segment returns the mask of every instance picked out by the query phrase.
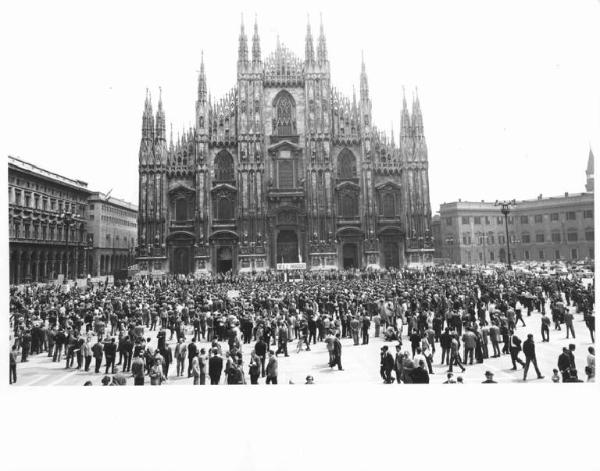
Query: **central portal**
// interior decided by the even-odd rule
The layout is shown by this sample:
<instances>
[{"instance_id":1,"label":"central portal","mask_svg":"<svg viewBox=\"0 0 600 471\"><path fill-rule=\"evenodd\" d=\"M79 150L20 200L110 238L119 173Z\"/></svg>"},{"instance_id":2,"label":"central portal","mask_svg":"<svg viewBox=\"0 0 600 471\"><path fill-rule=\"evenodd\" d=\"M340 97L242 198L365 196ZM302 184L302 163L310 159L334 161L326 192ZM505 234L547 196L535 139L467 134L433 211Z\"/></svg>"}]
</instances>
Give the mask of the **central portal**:
<instances>
[{"instance_id":1,"label":"central portal","mask_svg":"<svg viewBox=\"0 0 600 471\"><path fill-rule=\"evenodd\" d=\"M278 235L277 240L277 258L276 263L295 263L299 262L298 239L296 231L292 230L281 230Z\"/></svg>"},{"instance_id":2,"label":"central portal","mask_svg":"<svg viewBox=\"0 0 600 471\"><path fill-rule=\"evenodd\" d=\"M343 269L359 268L358 259L358 248L357 244L353 243L348 243L343 246Z\"/></svg>"},{"instance_id":3,"label":"central portal","mask_svg":"<svg viewBox=\"0 0 600 471\"><path fill-rule=\"evenodd\" d=\"M217 248L217 273L224 273L232 270L233 266L233 254L232 247L227 246Z\"/></svg>"},{"instance_id":4,"label":"central portal","mask_svg":"<svg viewBox=\"0 0 600 471\"><path fill-rule=\"evenodd\" d=\"M173 253L173 267L172 271L176 274L186 274L190 273L191 269L191 251L189 247L176 247Z\"/></svg>"}]
</instances>

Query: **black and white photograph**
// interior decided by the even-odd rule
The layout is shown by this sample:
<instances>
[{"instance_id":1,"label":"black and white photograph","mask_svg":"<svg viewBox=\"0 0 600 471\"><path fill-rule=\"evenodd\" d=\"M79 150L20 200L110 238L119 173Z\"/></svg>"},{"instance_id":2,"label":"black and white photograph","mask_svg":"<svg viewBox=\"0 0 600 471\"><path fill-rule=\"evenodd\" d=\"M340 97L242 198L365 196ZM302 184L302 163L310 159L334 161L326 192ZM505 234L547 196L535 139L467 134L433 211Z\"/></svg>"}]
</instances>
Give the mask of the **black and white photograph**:
<instances>
[{"instance_id":1,"label":"black and white photograph","mask_svg":"<svg viewBox=\"0 0 600 471\"><path fill-rule=\"evenodd\" d=\"M143 421L163 412L187 423L192 402L219 420L219 408L257 399L265 404L286 404L303 397L368 416L394 437L394 422L385 419L387 408L416 414L414 420L439 420L434 403L456 397L467 402L447 411L450 421L458 420L485 398L502 403L544 396L554 418L568 402L580 412L563 420L584 420L585 398L598 397L595 375L595 160L600 151L599 1L453 2L82 2L56 1L4 5L5 64L2 150L7 160L4 275L8 382L2 396L36 408L71 398L79 405L72 410L56 405L56 415L81 417L111 408L111 402L154 405L141 409ZM296 469L302 462L258 464L261 445L240 441L225 469ZM542 458L547 467L574 465L587 470L598 464L585 433L576 457ZM118 463L114 469L169 469L177 463L142 458ZM377 462L360 459L338 466L364 470L403 463L403 459ZM5 469L38 469L42 464L22 456ZM253 411L241 432L260 416L278 414L267 405ZM438 422L429 433L429 444L448 440ZM82 469L105 469L79 449ZM498 418L498 422L516 420L523 431L526 411ZM305 419L291 408L288 428ZM470 467L458 459L446 465L450 469ZM537 461L525 454L518 461L528 467ZM125 386L122 396L102 386ZM425 457L413 457L415 466L428 466ZM366 421L357 431L372 434ZM17 407L7 422L19 420ZM178 426L169 420L170 435Z\"/></svg>"}]
</instances>

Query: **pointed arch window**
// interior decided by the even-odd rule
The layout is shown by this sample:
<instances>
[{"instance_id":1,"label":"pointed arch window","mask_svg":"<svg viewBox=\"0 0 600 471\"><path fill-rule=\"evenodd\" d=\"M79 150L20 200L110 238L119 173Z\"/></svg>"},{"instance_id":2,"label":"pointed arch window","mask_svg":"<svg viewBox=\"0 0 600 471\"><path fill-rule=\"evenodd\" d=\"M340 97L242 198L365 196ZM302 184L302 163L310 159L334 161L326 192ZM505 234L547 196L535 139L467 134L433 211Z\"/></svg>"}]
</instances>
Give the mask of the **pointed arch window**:
<instances>
[{"instance_id":1,"label":"pointed arch window","mask_svg":"<svg viewBox=\"0 0 600 471\"><path fill-rule=\"evenodd\" d=\"M215 181L234 181L234 170L233 157L229 153L225 151L220 151L217 155L215 159Z\"/></svg>"},{"instance_id":2,"label":"pointed arch window","mask_svg":"<svg viewBox=\"0 0 600 471\"><path fill-rule=\"evenodd\" d=\"M347 192L342 194L340 200L340 212L342 217L347 218L352 218L358 216L358 195L354 192Z\"/></svg>"},{"instance_id":3,"label":"pointed arch window","mask_svg":"<svg viewBox=\"0 0 600 471\"><path fill-rule=\"evenodd\" d=\"M345 180L357 178L356 158L352 152L348 149L344 149L338 156L338 178Z\"/></svg>"},{"instance_id":4,"label":"pointed arch window","mask_svg":"<svg viewBox=\"0 0 600 471\"><path fill-rule=\"evenodd\" d=\"M385 218L391 218L395 217L395 198L393 193L385 193L383 196L383 214Z\"/></svg>"},{"instance_id":5,"label":"pointed arch window","mask_svg":"<svg viewBox=\"0 0 600 471\"><path fill-rule=\"evenodd\" d=\"M283 91L278 94L273 103L274 107L273 132L275 135L282 136L296 135L296 117L295 104L292 96L287 92Z\"/></svg>"},{"instance_id":6,"label":"pointed arch window","mask_svg":"<svg viewBox=\"0 0 600 471\"><path fill-rule=\"evenodd\" d=\"M228 195L220 195L217 199L217 213L216 218L219 220L227 220L234 219L234 209L233 202L232 198Z\"/></svg>"}]
</instances>

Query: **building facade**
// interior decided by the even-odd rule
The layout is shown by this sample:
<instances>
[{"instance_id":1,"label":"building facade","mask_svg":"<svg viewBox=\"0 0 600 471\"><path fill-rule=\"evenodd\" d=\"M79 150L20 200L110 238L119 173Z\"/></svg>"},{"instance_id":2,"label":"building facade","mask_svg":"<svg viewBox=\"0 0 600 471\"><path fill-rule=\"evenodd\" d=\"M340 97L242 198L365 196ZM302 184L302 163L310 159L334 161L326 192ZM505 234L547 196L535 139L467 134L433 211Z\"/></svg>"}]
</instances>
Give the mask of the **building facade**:
<instances>
[{"instance_id":1,"label":"building facade","mask_svg":"<svg viewBox=\"0 0 600 471\"><path fill-rule=\"evenodd\" d=\"M134 263L135 249L137 242L137 206L117 198L98 192L93 192L88 199L88 214L87 229L88 255L87 261L88 271L92 276L98 276L111 274L120 269L126 268Z\"/></svg>"},{"instance_id":2,"label":"building facade","mask_svg":"<svg viewBox=\"0 0 600 471\"><path fill-rule=\"evenodd\" d=\"M213 101L209 95L203 60L198 81L195 124L175 141L167 141L165 115L161 98L154 116L150 96L145 99L139 160L138 268L144 271L183 273L263 270L281 263L300 263L311 269L401 266L411 262L420 263L432 261L427 147L423 130L423 120L418 97L413 100L411 114L403 101L399 143L373 125L367 73L362 62L359 98L342 96L331 84L329 59L322 23L316 43L307 25L304 59L300 59L278 41L275 51L263 60L258 29L255 23L251 49L242 23L239 43L236 86L222 99Z\"/></svg>"},{"instance_id":3,"label":"building facade","mask_svg":"<svg viewBox=\"0 0 600 471\"><path fill-rule=\"evenodd\" d=\"M45 282L56 278L60 274L73 278L80 276L86 271L84 254L86 225L86 203L90 193L85 182L68 178L46 170L17 158L9 156L8 160L9 242L9 283L19 283L33 281Z\"/></svg>"},{"instance_id":4,"label":"building facade","mask_svg":"<svg viewBox=\"0 0 600 471\"><path fill-rule=\"evenodd\" d=\"M513 207L507 219L511 261L571 261L589 259L594 259L594 195L593 191L594 173L593 155L590 149L586 174L586 192L573 194L566 193L562 196L545 198L540 195L537 199L520 201ZM472 264L507 263L506 223L498 205L491 202L459 202L447 203L440 205L440 227L443 257L459 264Z\"/></svg>"}]
</instances>

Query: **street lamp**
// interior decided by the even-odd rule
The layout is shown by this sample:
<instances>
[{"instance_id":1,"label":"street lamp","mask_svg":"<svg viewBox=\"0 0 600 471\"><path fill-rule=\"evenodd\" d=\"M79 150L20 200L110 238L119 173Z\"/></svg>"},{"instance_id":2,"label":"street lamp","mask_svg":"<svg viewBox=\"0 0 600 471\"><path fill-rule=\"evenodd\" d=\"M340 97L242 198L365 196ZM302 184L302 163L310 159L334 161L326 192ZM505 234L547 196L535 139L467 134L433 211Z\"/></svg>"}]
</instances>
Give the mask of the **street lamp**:
<instances>
[{"instance_id":1,"label":"street lamp","mask_svg":"<svg viewBox=\"0 0 600 471\"><path fill-rule=\"evenodd\" d=\"M449 236L445 238L445 242L449 247L450 245L450 259L452 263L453 261L453 250L454 238L453 236Z\"/></svg>"},{"instance_id":2,"label":"street lamp","mask_svg":"<svg viewBox=\"0 0 600 471\"><path fill-rule=\"evenodd\" d=\"M500 210L504 217L505 225L506 237L507 251L508 269L512 271L511 261L510 244L508 228L508 215L510 212L510 206L516 206L516 200L514 199L509 201L500 201L496 200L494 206L501 206Z\"/></svg>"},{"instance_id":3,"label":"street lamp","mask_svg":"<svg viewBox=\"0 0 600 471\"><path fill-rule=\"evenodd\" d=\"M68 274L69 252L69 246L68 248L69 238L70 226L77 222L76 219L80 215L74 215L70 212L64 212L59 215L59 218L63 223L66 229L65 250L66 250L65 273L65 280L68 280Z\"/></svg>"}]
</instances>

